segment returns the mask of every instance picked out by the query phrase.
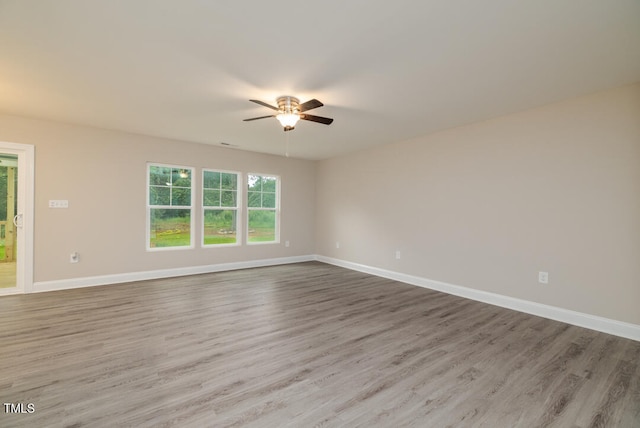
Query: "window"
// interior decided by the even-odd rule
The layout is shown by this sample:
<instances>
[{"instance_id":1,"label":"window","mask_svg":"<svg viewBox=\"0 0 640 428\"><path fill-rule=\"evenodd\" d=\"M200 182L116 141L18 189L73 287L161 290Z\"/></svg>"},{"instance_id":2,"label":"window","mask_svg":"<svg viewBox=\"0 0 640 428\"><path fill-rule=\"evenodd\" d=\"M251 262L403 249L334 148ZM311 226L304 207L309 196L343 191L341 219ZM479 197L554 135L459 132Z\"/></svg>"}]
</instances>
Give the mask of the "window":
<instances>
[{"instance_id":1,"label":"window","mask_svg":"<svg viewBox=\"0 0 640 428\"><path fill-rule=\"evenodd\" d=\"M270 243L279 242L279 233L278 229L279 217L279 178L274 176L250 174L248 176L247 214L248 216L247 228L248 226L247 243Z\"/></svg>"},{"instance_id":2,"label":"window","mask_svg":"<svg viewBox=\"0 0 640 428\"><path fill-rule=\"evenodd\" d=\"M239 173L209 170L203 170L203 246L216 245L237 245L240 241L237 233L238 217L238 203Z\"/></svg>"},{"instance_id":3,"label":"window","mask_svg":"<svg viewBox=\"0 0 640 428\"><path fill-rule=\"evenodd\" d=\"M148 234L147 249L174 248L193 248L193 217L192 213L193 201L192 180L193 168L153 164L148 164L148 199L147 204Z\"/></svg>"}]
</instances>

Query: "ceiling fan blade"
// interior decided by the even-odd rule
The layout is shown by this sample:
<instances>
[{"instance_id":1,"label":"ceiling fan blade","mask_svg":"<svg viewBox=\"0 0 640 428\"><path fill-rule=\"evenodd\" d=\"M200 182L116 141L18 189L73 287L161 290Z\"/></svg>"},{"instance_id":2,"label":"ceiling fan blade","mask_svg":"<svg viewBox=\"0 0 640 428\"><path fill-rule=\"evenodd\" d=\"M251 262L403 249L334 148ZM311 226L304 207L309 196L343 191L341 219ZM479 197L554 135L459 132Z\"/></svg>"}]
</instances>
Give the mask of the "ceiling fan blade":
<instances>
[{"instance_id":1,"label":"ceiling fan blade","mask_svg":"<svg viewBox=\"0 0 640 428\"><path fill-rule=\"evenodd\" d=\"M278 109L278 107L272 106L266 103L259 100L256 100L252 99L248 101L250 101L258 104L269 108L277 111Z\"/></svg>"},{"instance_id":2,"label":"ceiling fan blade","mask_svg":"<svg viewBox=\"0 0 640 428\"><path fill-rule=\"evenodd\" d=\"M251 121L261 119L273 117L275 117L275 115L270 115L266 116L257 117L253 118L245 119L242 121Z\"/></svg>"},{"instance_id":3,"label":"ceiling fan blade","mask_svg":"<svg viewBox=\"0 0 640 428\"><path fill-rule=\"evenodd\" d=\"M305 114L301 114L299 119L311 121L327 125L330 125L333 121L335 119L323 117Z\"/></svg>"},{"instance_id":4,"label":"ceiling fan blade","mask_svg":"<svg viewBox=\"0 0 640 428\"><path fill-rule=\"evenodd\" d=\"M299 105L299 111L302 112L321 107L325 104L316 99L313 99Z\"/></svg>"}]
</instances>

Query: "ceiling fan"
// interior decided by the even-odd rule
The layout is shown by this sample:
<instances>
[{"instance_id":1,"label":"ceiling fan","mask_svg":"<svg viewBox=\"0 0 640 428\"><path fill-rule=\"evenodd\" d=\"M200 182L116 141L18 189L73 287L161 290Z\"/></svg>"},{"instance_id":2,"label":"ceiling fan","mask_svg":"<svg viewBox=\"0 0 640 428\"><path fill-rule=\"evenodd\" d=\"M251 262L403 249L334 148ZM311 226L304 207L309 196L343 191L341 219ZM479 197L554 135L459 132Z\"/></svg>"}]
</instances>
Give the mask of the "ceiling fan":
<instances>
[{"instance_id":1,"label":"ceiling fan","mask_svg":"<svg viewBox=\"0 0 640 428\"><path fill-rule=\"evenodd\" d=\"M246 119L243 121L250 121L272 117L276 118L284 128L284 132L293 130L298 120L306 120L323 124L330 125L334 119L324 117L306 114L303 112L323 106L323 103L316 99L312 99L304 103L300 104L299 99L291 96L282 96L277 98L278 107L273 106L264 102L257 100L248 100L250 101L269 108L276 111L276 114Z\"/></svg>"}]
</instances>

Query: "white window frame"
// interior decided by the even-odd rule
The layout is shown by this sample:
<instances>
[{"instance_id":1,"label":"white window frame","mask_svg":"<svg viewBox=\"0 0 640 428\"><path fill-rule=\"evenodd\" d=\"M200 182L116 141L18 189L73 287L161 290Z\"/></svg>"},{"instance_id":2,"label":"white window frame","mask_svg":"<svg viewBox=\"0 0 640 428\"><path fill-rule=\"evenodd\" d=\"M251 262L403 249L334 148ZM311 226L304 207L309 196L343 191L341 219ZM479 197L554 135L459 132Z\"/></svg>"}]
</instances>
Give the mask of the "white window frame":
<instances>
[{"instance_id":1,"label":"white window frame","mask_svg":"<svg viewBox=\"0 0 640 428\"><path fill-rule=\"evenodd\" d=\"M280 222L281 212L280 208L281 192L281 178L279 175L267 173L262 173L250 172L246 174L246 179L247 187L245 188L247 196L246 197L246 239L247 245L259 245L280 244ZM257 176L274 178L276 179L275 208L250 207L248 202L249 194L248 186L249 180L249 176ZM271 211L275 210L275 239L272 241L263 241L249 242L249 213L253 210Z\"/></svg>"},{"instance_id":2,"label":"white window frame","mask_svg":"<svg viewBox=\"0 0 640 428\"><path fill-rule=\"evenodd\" d=\"M243 237L242 230L242 204L244 192L242 191L243 185L243 176L242 172L211 168L203 168L201 178L201 226L201 246L204 248L215 248L241 246ZM217 207L205 206L204 200L205 188L205 172L210 172L230 174L236 174L236 207ZM236 243L214 244L205 244L205 212L208 210L236 210Z\"/></svg>"},{"instance_id":3,"label":"white window frame","mask_svg":"<svg viewBox=\"0 0 640 428\"><path fill-rule=\"evenodd\" d=\"M146 198L146 250L154 252L159 251L168 251L189 250L195 248L195 197L196 189L194 185L195 172L195 168L189 166L147 162L146 175ZM189 206L165 205L150 205L150 171L151 167L161 167L175 169L182 169L191 171L191 197ZM151 232L150 229L151 225L151 209L190 209L190 246L150 247Z\"/></svg>"}]
</instances>

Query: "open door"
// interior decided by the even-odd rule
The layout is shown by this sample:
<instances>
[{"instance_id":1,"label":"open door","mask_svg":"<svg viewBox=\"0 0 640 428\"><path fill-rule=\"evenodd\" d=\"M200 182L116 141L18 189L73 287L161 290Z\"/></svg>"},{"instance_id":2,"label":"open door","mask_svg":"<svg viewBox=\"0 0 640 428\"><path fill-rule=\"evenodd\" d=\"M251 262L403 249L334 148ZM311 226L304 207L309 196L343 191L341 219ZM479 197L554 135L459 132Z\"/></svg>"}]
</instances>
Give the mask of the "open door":
<instances>
[{"instance_id":1,"label":"open door","mask_svg":"<svg viewBox=\"0 0 640 428\"><path fill-rule=\"evenodd\" d=\"M33 280L33 206L34 150L33 146L11 143L0 142L0 295L27 292L31 291Z\"/></svg>"}]
</instances>

